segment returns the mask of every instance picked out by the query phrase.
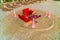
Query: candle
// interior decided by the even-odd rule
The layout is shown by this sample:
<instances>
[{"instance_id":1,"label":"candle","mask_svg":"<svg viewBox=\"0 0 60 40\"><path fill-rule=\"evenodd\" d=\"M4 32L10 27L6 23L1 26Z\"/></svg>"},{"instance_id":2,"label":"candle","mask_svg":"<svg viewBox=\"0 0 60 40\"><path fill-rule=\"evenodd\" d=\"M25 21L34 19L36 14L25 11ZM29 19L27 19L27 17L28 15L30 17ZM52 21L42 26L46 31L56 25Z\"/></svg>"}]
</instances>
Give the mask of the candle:
<instances>
[{"instance_id":1,"label":"candle","mask_svg":"<svg viewBox=\"0 0 60 40\"><path fill-rule=\"evenodd\" d=\"M34 17L32 20L32 28L36 28L35 27Z\"/></svg>"},{"instance_id":2,"label":"candle","mask_svg":"<svg viewBox=\"0 0 60 40\"><path fill-rule=\"evenodd\" d=\"M49 11L47 15L48 17L49 19L50 17L50 13Z\"/></svg>"},{"instance_id":3,"label":"candle","mask_svg":"<svg viewBox=\"0 0 60 40\"><path fill-rule=\"evenodd\" d=\"M16 14L15 10L13 16L16 17L17 17Z\"/></svg>"}]
</instances>

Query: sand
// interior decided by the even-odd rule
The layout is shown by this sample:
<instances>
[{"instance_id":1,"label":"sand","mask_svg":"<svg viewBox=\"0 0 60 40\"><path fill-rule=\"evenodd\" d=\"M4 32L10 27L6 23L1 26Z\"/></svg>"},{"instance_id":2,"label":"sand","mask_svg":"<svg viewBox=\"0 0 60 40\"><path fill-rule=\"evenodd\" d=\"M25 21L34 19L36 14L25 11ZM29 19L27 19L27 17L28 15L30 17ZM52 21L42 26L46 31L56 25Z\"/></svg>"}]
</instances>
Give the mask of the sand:
<instances>
[{"instance_id":1,"label":"sand","mask_svg":"<svg viewBox=\"0 0 60 40\"><path fill-rule=\"evenodd\" d=\"M4 24L5 28L3 32L3 35L5 37L6 40L56 40L57 39L57 17L53 15L51 15L51 19L54 20L54 25L52 29L46 31L37 31L34 29L33 31L32 29L29 28L26 28L20 25L20 22L22 23L18 18L14 18L13 15L11 14L5 17L4 19L2 20ZM42 15L42 17L38 20L39 21L39 23L36 24L36 26L38 30L42 29L42 28L47 28L47 27L50 27L50 24L52 24L52 22L51 21L49 21L49 19L45 17L46 16L46 13L43 12L44 14ZM38 13L39 15L40 13ZM46 25L45 23L47 23ZM40 22L41 21L41 23ZM44 22L42 23L42 22ZM49 24L47 25L47 24ZM18 13L17 13L18 14ZM41 13L42 14L42 13ZM44 16L45 15L45 16ZM44 23L44 24L43 23ZM41 27L42 26L42 27Z\"/></svg>"}]
</instances>

